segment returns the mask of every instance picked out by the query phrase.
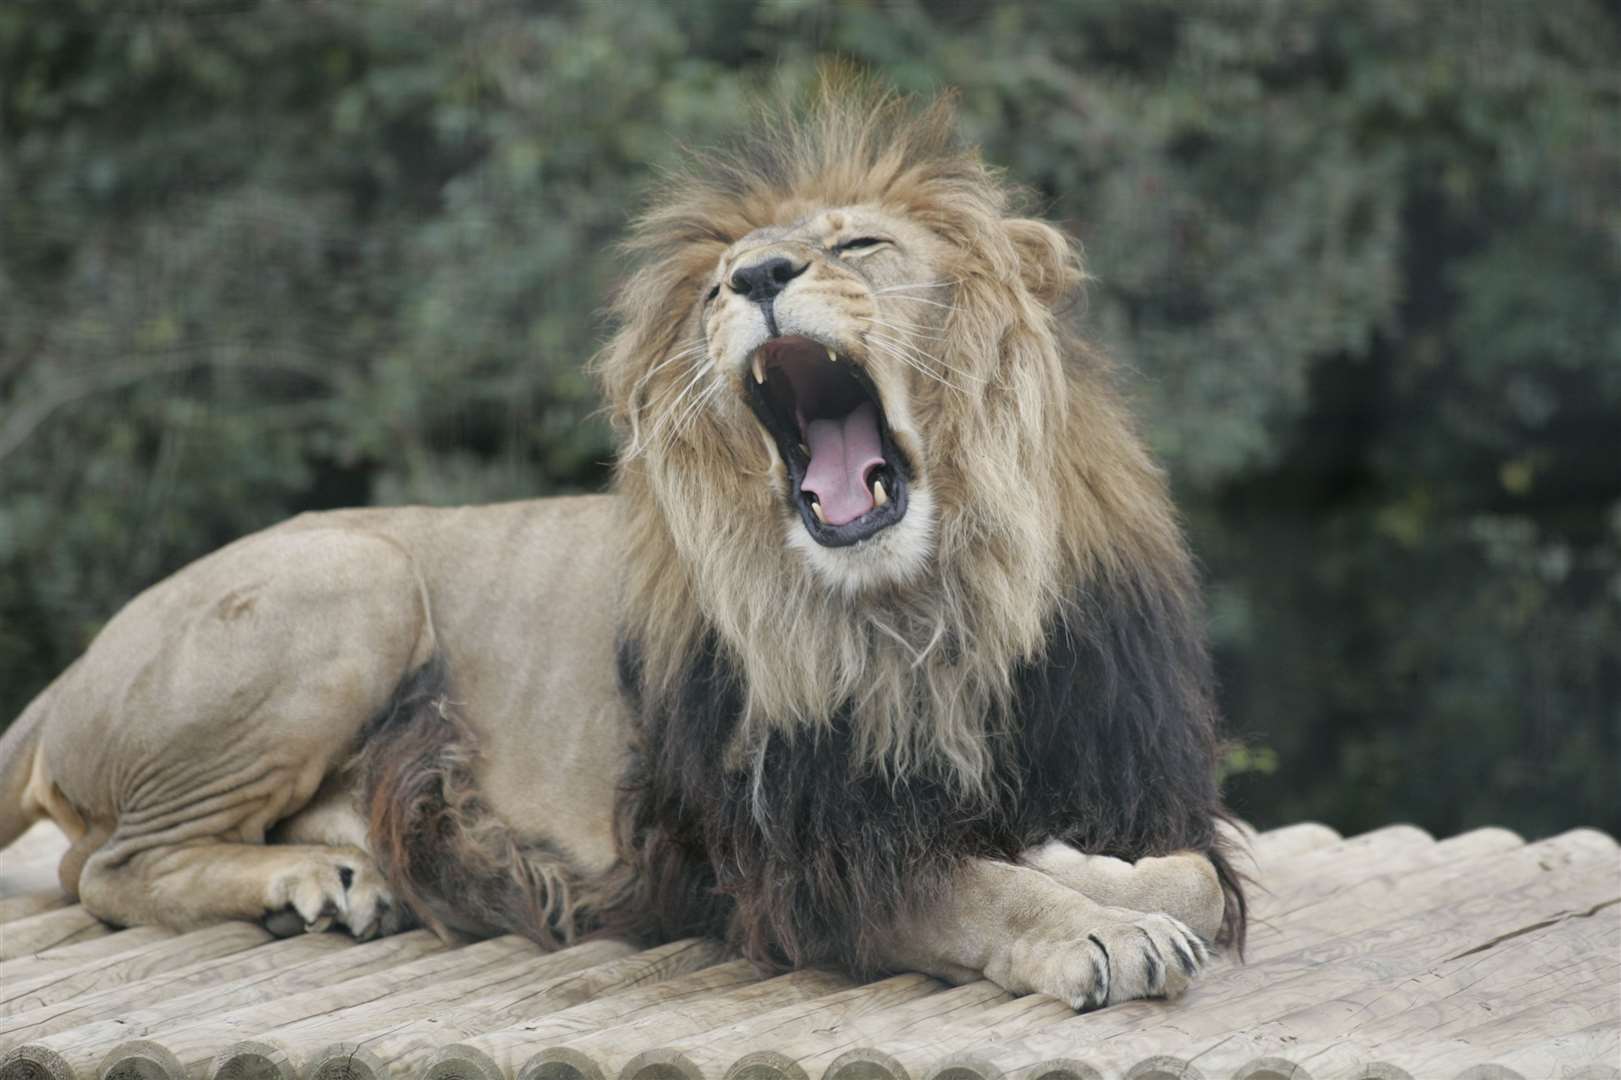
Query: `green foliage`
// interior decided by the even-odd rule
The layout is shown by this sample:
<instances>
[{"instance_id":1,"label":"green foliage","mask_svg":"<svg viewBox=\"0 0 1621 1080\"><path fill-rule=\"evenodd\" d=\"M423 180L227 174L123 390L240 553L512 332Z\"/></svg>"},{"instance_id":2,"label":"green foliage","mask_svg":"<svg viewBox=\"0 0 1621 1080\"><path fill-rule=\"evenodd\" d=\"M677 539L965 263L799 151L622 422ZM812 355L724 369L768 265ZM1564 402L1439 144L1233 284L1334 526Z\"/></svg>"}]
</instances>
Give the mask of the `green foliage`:
<instances>
[{"instance_id":1,"label":"green foliage","mask_svg":"<svg viewBox=\"0 0 1621 1080\"><path fill-rule=\"evenodd\" d=\"M0 716L12 716L130 594L214 546L303 509L362 502L473 502L600 486L610 451L582 365L603 334L597 313L625 265L614 245L656 167L733 129L758 91L804 85L823 55L851 56L907 90L960 89L963 129L1085 243L1095 280L1080 318L1136 370L1135 395L1175 479L1211 583L1212 625L1238 748L1226 762L1242 811L1264 825L1310 815L1350 830L1407 818L1443 833L1492 820L1538 834L1586 822L1621 831L1613 784L1621 752L1621 103L1617 9L1592 2L1342 0L960 4L709 0L682 5L433 1L408 4L134 4L60 0L0 8Z\"/></svg>"}]
</instances>

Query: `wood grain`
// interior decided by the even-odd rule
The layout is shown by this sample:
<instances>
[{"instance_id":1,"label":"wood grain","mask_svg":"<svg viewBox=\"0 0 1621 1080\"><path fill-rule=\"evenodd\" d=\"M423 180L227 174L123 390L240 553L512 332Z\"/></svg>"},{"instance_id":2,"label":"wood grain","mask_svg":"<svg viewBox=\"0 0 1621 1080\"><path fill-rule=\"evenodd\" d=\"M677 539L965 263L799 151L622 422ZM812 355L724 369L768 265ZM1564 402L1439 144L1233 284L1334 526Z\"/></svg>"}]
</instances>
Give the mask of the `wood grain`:
<instances>
[{"instance_id":1,"label":"wood grain","mask_svg":"<svg viewBox=\"0 0 1621 1080\"><path fill-rule=\"evenodd\" d=\"M557 1080L584 1066L607 1078L629 1076L644 1068L657 1069L667 1057L672 1065L680 1059L676 1054L653 1059L673 1042L712 1031L790 1006L812 1007L817 1000L855 989L847 978L828 972L807 969L703 996L672 1001L650 1015L581 1036L541 1050L518 1071L519 1080ZM922 976L904 976L920 987L934 982Z\"/></svg>"},{"instance_id":2,"label":"wood grain","mask_svg":"<svg viewBox=\"0 0 1621 1080\"><path fill-rule=\"evenodd\" d=\"M81 906L76 905L26 917L0 925L0 962L37 956L49 950L109 935L113 929L98 920Z\"/></svg>"},{"instance_id":3,"label":"wood grain","mask_svg":"<svg viewBox=\"0 0 1621 1080\"><path fill-rule=\"evenodd\" d=\"M761 980L754 966L745 961L734 960L564 1010L534 1021L508 1020L508 1025L450 1042L429 1056L423 1080L452 1080L463 1077L510 1080L538 1053L601 1030L630 1023L688 1000L715 996L756 984Z\"/></svg>"},{"instance_id":4,"label":"wood grain","mask_svg":"<svg viewBox=\"0 0 1621 1080\"><path fill-rule=\"evenodd\" d=\"M531 1030L544 1018L584 1006L595 1008L590 1026L600 1026L648 1003L671 1000L660 991L682 976L709 969L723 958L725 950L715 942L686 939L548 979L519 981L506 989L481 985L465 1004L456 1002L417 1019L390 1023L360 1039L345 1040L323 1048L309 1062L304 1074L311 1080L362 1080L416 1075L440 1047L522 1022ZM365 1057L347 1055L347 1048L363 1046ZM752 972L742 974L752 982Z\"/></svg>"},{"instance_id":5,"label":"wood grain","mask_svg":"<svg viewBox=\"0 0 1621 1080\"><path fill-rule=\"evenodd\" d=\"M74 958L76 963L39 974L30 979L6 979L0 985L0 1014L9 1015L25 1010L67 1002L79 996L139 981L175 967L184 962L214 960L265 944L273 939L263 928L249 923L231 922L182 935L160 930L144 944L136 944L131 936L143 933L139 930L124 931L88 944L103 945L121 938L126 947L100 956L89 954ZM72 950L64 948L48 955L58 956Z\"/></svg>"},{"instance_id":6,"label":"wood grain","mask_svg":"<svg viewBox=\"0 0 1621 1080\"><path fill-rule=\"evenodd\" d=\"M399 1025L434 1015L476 994L520 993L550 983L570 1004L580 1001L565 989L572 985L585 994L597 980L589 974L593 968L627 958L634 951L628 943L603 939L554 952L526 954L500 966L453 978L443 978L392 993L380 1000L325 1010L294 1022L267 1028L251 1036L254 1043L276 1047L292 1065L296 1075L313 1077L312 1065L319 1061L323 1080L342 1080L346 1077L387 1070L371 1056L370 1044L377 1035ZM216 1060L216 1068L228 1067L234 1051L226 1048ZM356 1060L355 1050L362 1047L368 1051L368 1060Z\"/></svg>"},{"instance_id":7,"label":"wood grain","mask_svg":"<svg viewBox=\"0 0 1621 1080\"><path fill-rule=\"evenodd\" d=\"M437 947L437 940L424 931L358 947L339 934L302 935L225 957L200 960L123 985L81 994L70 1002L21 1012L0 1019L0 1047L113 1018L142 1018L130 1023L153 1024L170 1017L169 1006L184 1003L184 1007L171 1015L191 1017L232 1004L245 1004L240 995L244 986L263 986L265 993L286 992L292 982L280 979L283 974L296 979L310 961L350 949L380 948L386 942L427 941ZM349 972L351 964L364 969L364 962L348 958L302 989L329 984Z\"/></svg>"},{"instance_id":8,"label":"wood grain","mask_svg":"<svg viewBox=\"0 0 1621 1080\"><path fill-rule=\"evenodd\" d=\"M659 1080L673 1070L692 1080L722 1075L742 1056L751 1055L757 1076L767 1064L758 1051L771 1050L774 1072L804 1080L805 1072L795 1061L796 1056L810 1057L834 1044L843 1050L869 1024L887 1028L905 1023L893 1015L921 1002L924 1015L960 1007L964 991L970 999L1004 1001L1009 995L986 982L951 992L936 979L909 973L773 1009L717 1026L662 1039L658 1048L641 1050L619 1067L619 1046L609 1059L623 1080ZM840 1032L848 1035L842 1043L837 1040ZM935 1000L957 994L942 1004Z\"/></svg>"},{"instance_id":9,"label":"wood grain","mask_svg":"<svg viewBox=\"0 0 1621 1080\"><path fill-rule=\"evenodd\" d=\"M524 939L508 936L430 955L329 986L277 997L257 1004L216 1013L191 1022L180 1020L157 1027L144 1037L146 1041L166 1046L190 1075L202 1075L219 1052L273 1028L363 1004L381 1002L390 995L468 975L493 972L539 954L538 947ZM108 1052L102 1068L113 1067L129 1057L132 1047L120 1044ZM51 1039L71 1040L74 1031Z\"/></svg>"}]
</instances>

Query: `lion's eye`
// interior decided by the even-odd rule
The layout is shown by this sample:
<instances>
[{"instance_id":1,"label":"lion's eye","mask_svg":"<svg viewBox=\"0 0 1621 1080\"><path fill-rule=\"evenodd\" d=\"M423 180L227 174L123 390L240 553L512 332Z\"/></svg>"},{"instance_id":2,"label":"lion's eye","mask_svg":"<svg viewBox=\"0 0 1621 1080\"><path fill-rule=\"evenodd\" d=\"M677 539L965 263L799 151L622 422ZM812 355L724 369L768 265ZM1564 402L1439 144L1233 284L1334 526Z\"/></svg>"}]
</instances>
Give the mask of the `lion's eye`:
<instances>
[{"instance_id":1,"label":"lion's eye","mask_svg":"<svg viewBox=\"0 0 1621 1080\"><path fill-rule=\"evenodd\" d=\"M863 236L844 241L835 246L834 251L841 253L849 253L869 251L877 247L891 242L885 238L870 236Z\"/></svg>"},{"instance_id":2,"label":"lion's eye","mask_svg":"<svg viewBox=\"0 0 1621 1080\"><path fill-rule=\"evenodd\" d=\"M705 297L705 303L708 303L712 301L718 296L720 288L720 284L716 283L708 292Z\"/></svg>"}]
</instances>

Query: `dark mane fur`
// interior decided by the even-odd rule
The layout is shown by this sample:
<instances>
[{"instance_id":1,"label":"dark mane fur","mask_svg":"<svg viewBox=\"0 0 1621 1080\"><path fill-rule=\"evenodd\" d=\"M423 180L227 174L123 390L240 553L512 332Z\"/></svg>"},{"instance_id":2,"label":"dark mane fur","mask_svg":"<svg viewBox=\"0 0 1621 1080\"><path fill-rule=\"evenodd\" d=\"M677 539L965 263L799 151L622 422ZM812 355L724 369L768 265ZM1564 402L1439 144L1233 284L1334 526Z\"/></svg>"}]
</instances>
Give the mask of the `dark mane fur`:
<instances>
[{"instance_id":1,"label":"dark mane fur","mask_svg":"<svg viewBox=\"0 0 1621 1080\"><path fill-rule=\"evenodd\" d=\"M1015 672L1016 696L996 753L997 772L986 796L970 801L942 775L926 768L896 779L854 770L847 711L822 737L771 735L757 779L725 764L742 702L741 673L712 633L692 658L684 683L666 699L646 696L637 642L621 643L620 679L637 715L641 738L621 803L620 837L631 890L610 922L662 938L690 934L724 936L758 962L775 965L832 963L865 973L878 968L879 946L903 910L939 895L957 863L976 856L1008 860L1053 837L1086 851L1131 859L1189 849L1205 852L1214 860L1228 900L1222 939L1241 948L1246 924L1242 884L1223 847L1216 823L1225 816L1215 778L1216 737L1211 674L1197 620L1176 584L1136 577L1079 587L1051 620L1044 653Z\"/></svg>"}]
</instances>

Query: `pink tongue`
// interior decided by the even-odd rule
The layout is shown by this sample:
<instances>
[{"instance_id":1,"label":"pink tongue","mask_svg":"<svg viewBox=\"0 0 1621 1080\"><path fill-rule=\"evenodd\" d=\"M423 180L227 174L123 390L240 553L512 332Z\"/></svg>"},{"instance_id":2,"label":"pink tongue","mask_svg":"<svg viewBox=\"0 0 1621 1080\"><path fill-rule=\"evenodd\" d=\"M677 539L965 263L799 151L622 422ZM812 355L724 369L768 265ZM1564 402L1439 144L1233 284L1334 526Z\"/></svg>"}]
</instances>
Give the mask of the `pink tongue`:
<instances>
[{"instance_id":1,"label":"pink tongue","mask_svg":"<svg viewBox=\"0 0 1621 1080\"><path fill-rule=\"evenodd\" d=\"M810 461L801 486L803 492L816 495L828 524L843 525L873 509L874 501L866 481L870 468L883 462L874 404L868 401L840 419L820 419L809 421L805 426L805 436L810 452Z\"/></svg>"}]
</instances>

